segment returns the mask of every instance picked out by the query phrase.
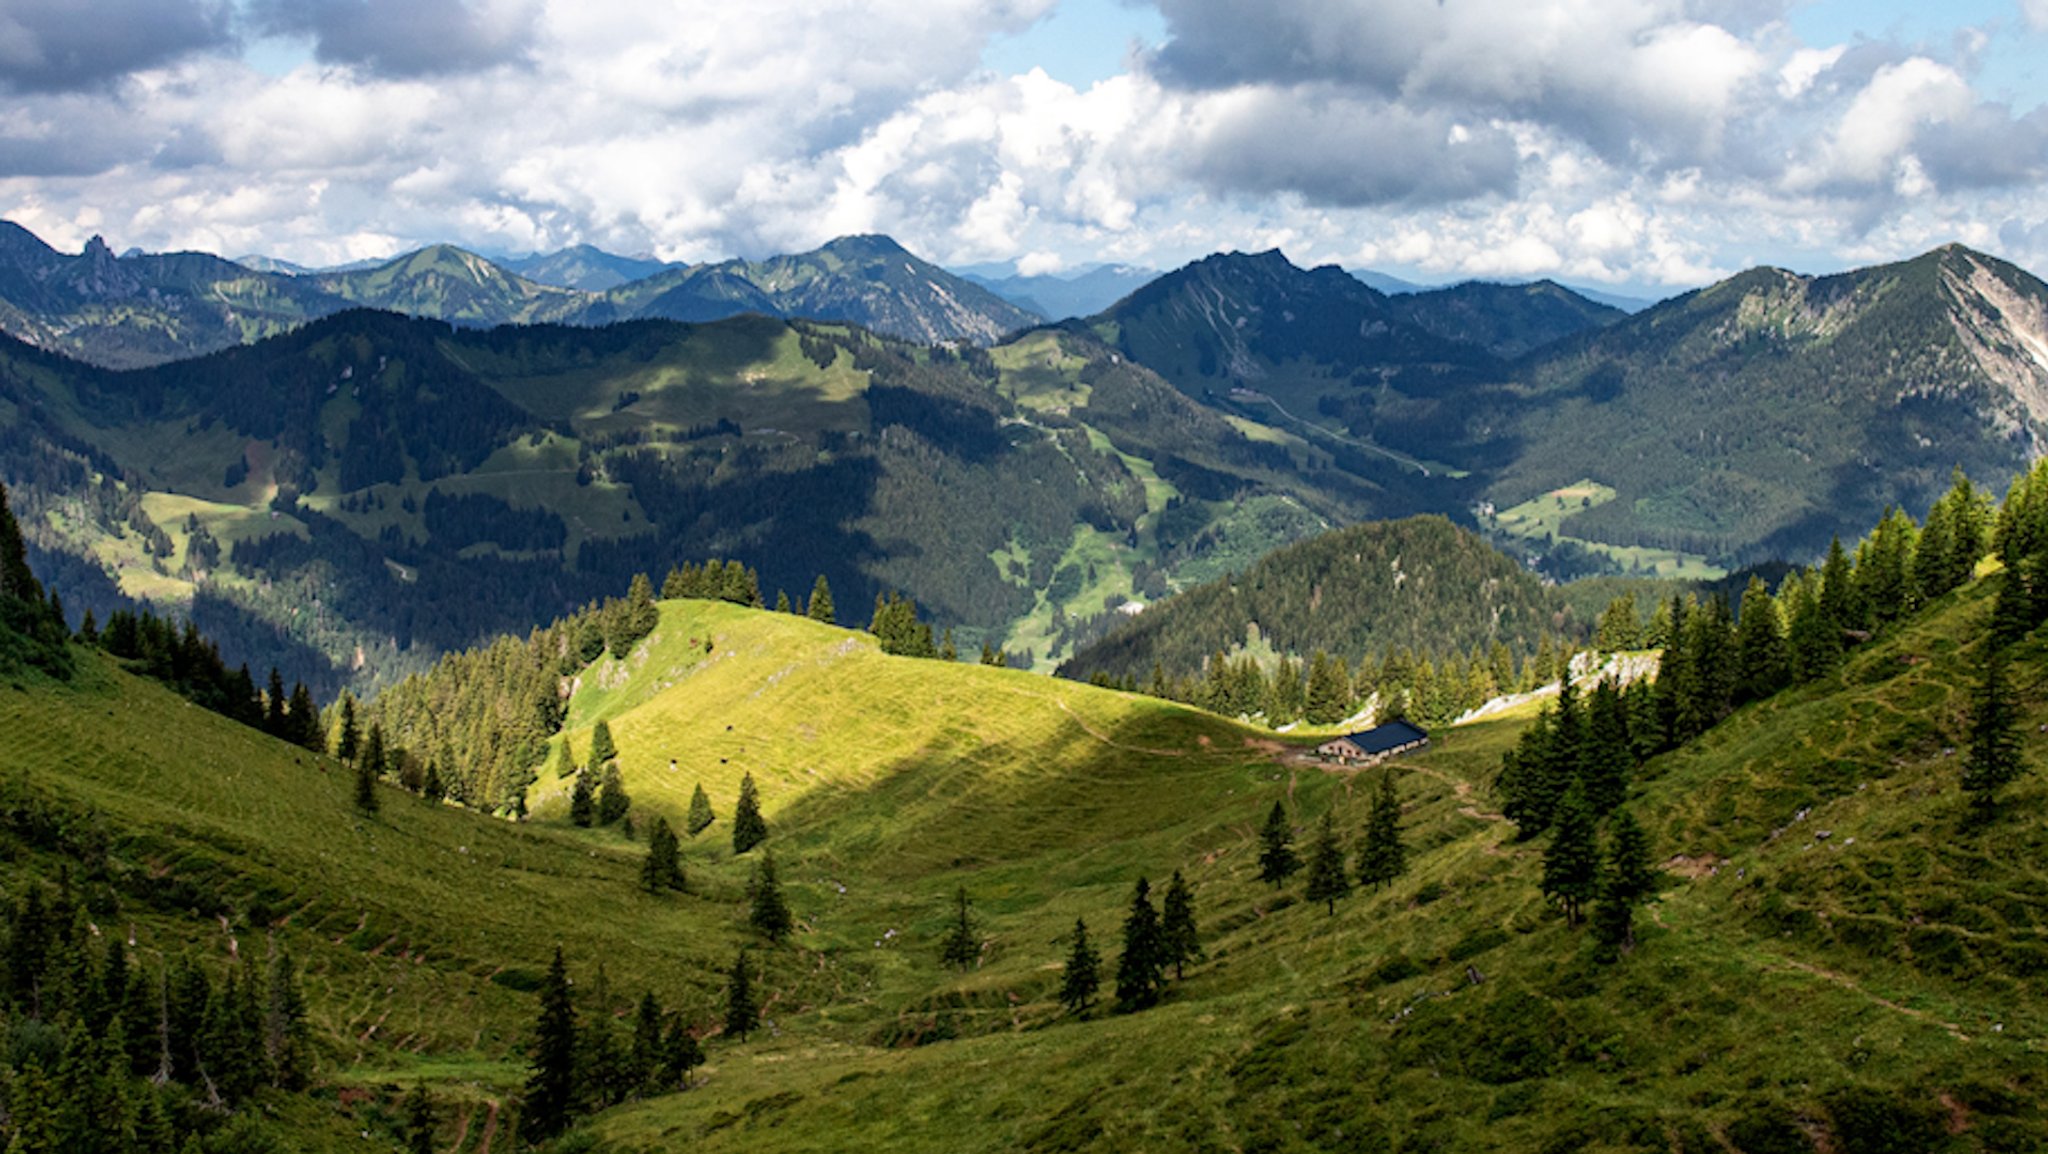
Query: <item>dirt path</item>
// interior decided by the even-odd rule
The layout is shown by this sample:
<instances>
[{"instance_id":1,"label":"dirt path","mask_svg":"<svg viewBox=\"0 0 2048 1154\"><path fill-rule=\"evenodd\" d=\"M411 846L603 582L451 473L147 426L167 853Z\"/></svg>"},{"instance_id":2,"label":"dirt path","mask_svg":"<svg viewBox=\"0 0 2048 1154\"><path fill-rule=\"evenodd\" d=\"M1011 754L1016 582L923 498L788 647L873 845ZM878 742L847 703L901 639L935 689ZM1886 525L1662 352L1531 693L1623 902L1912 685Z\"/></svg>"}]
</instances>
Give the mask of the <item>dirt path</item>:
<instances>
[{"instance_id":1,"label":"dirt path","mask_svg":"<svg viewBox=\"0 0 2048 1154\"><path fill-rule=\"evenodd\" d=\"M481 1137L477 1154L489 1154L498 1127L500 1106L497 1100L493 1099L488 1101L488 1114Z\"/></svg>"},{"instance_id":2,"label":"dirt path","mask_svg":"<svg viewBox=\"0 0 2048 1154\"><path fill-rule=\"evenodd\" d=\"M1128 745L1116 741L1108 735L1096 729L1069 707L1065 699L1056 699L1057 706L1076 724L1092 737L1103 744L1126 751L1166 757L1184 757L1187 751L1158 749Z\"/></svg>"},{"instance_id":3,"label":"dirt path","mask_svg":"<svg viewBox=\"0 0 2048 1154\"><path fill-rule=\"evenodd\" d=\"M1406 768L1432 778L1450 787L1457 801L1468 803L1459 806L1456 812L1473 819L1488 822L1506 822L1504 815L1482 811L1471 801L1473 790L1468 781L1419 764L1410 764Z\"/></svg>"},{"instance_id":4,"label":"dirt path","mask_svg":"<svg viewBox=\"0 0 2048 1154\"><path fill-rule=\"evenodd\" d=\"M1851 978L1837 972L1781 956L1765 954L1769 961L1762 967L1767 970L1785 968L1808 974L1834 984L1886 1009L1941 1028L1960 1041L1968 1042L1972 1039L1959 1026L1936 1017L1926 1012L1903 1005L1866 990Z\"/></svg>"}]
</instances>

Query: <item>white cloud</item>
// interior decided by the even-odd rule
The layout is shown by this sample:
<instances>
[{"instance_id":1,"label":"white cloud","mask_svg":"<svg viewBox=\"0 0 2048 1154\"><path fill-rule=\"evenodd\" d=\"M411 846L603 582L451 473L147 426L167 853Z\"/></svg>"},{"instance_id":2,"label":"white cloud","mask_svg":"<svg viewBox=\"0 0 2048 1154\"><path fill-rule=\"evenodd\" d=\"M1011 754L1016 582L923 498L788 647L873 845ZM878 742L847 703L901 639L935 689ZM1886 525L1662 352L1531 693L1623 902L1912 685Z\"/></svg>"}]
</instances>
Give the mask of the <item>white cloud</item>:
<instances>
[{"instance_id":1,"label":"white cloud","mask_svg":"<svg viewBox=\"0 0 2048 1154\"><path fill-rule=\"evenodd\" d=\"M202 35L177 51L130 54L64 90L20 91L0 105L0 211L70 247L101 230L118 246L203 247L327 263L439 239L514 252L581 241L693 260L805 248L846 232L886 231L940 261L1017 259L1043 271L1109 259L1167 266L1215 249L1283 246L1297 261L1375 261L1427 277L1555 275L1612 284L1689 283L1780 251L1849 253L1977 234L2027 254L2048 249L2048 234L2025 223L2048 215L2048 112L2017 115L1974 91L1968 43L1945 55L1879 43L1807 46L1790 32L1782 0L1274 0L1162 0L1172 40L1125 73L1079 89L1036 70L1012 77L982 71L982 47L1042 17L1053 0L761 0L745 7L688 0L437 0L405 10L451 46L430 60L364 16L397 0L270 0L256 9L315 56L282 76L259 73ZM17 35L0 15L0 80Z\"/></svg>"}]
</instances>

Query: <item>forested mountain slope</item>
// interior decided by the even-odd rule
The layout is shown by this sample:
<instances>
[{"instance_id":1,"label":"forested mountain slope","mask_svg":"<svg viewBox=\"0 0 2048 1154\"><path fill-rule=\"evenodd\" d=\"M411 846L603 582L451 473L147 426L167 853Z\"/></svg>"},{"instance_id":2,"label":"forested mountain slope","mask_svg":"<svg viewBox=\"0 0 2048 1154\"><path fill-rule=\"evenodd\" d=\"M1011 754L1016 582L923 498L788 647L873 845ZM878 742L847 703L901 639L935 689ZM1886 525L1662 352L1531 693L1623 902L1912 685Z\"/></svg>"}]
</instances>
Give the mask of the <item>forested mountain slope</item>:
<instances>
[{"instance_id":1,"label":"forested mountain slope","mask_svg":"<svg viewBox=\"0 0 2048 1154\"><path fill-rule=\"evenodd\" d=\"M1501 466L1490 489L1505 505L1588 476L1617 489L1617 499L1566 520L1563 533L1616 544L1670 544L1736 561L1816 553L1833 533L1852 533L1875 521L1886 503L1921 511L1942 490L1954 465L1997 489L2041 452L2048 425L2048 286L2018 268L1959 246L1948 246L1907 262L1817 278L1762 268L1652 308L1614 326L1539 352L1519 371L1528 391L1487 418L1513 422L1519 450Z\"/></svg>"},{"instance_id":2,"label":"forested mountain slope","mask_svg":"<svg viewBox=\"0 0 2048 1154\"><path fill-rule=\"evenodd\" d=\"M764 597L803 596L825 574L848 620L864 621L878 593L906 591L971 651L985 641L1052 663L1090 622L1130 598L1164 596L1178 570L1260 551L1329 524L1403 506L1300 441L1257 439L1083 336L1046 334L994 356L904 345L851 328L746 317L700 326L648 321L596 329L546 326L478 331L356 310L243 349L121 375L16 345L0 351L0 474L15 484L30 536L74 610L109 611L123 594L187 607L239 660L301 668L325 692L345 678L369 687L500 632L519 632L685 561L735 557L759 572Z\"/></svg>"}]
</instances>

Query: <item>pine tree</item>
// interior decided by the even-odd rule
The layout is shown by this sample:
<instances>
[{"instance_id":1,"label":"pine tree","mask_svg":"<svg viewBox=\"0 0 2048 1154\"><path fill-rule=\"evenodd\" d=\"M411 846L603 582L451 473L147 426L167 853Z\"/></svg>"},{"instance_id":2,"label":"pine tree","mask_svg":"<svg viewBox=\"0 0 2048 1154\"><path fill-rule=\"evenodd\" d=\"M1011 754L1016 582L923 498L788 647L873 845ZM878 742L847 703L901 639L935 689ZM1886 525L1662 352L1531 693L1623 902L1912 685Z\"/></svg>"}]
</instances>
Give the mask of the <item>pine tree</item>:
<instances>
[{"instance_id":1,"label":"pine tree","mask_svg":"<svg viewBox=\"0 0 2048 1154\"><path fill-rule=\"evenodd\" d=\"M1582 787L1575 783L1560 802L1555 818L1552 840L1545 853L1541 891L1564 910L1569 925L1578 925L1585 904L1593 897L1598 880L1600 860L1596 822Z\"/></svg>"},{"instance_id":2,"label":"pine tree","mask_svg":"<svg viewBox=\"0 0 2048 1154\"><path fill-rule=\"evenodd\" d=\"M335 755L346 764L354 764L361 738L353 696L345 692L341 697L339 730Z\"/></svg>"},{"instance_id":3,"label":"pine tree","mask_svg":"<svg viewBox=\"0 0 2048 1154\"><path fill-rule=\"evenodd\" d=\"M374 721L370 726L361 748L360 763L372 780L380 778L389 770L389 755L381 724Z\"/></svg>"},{"instance_id":4,"label":"pine tree","mask_svg":"<svg viewBox=\"0 0 2048 1154\"><path fill-rule=\"evenodd\" d=\"M1401 840L1399 827L1401 808L1391 769L1382 773L1368 818L1358 868L1360 884L1375 889L1396 879L1406 871L1405 849Z\"/></svg>"},{"instance_id":5,"label":"pine tree","mask_svg":"<svg viewBox=\"0 0 2048 1154\"><path fill-rule=\"evenodd\" d=\"M651 826L648 839L648 850L641 872L641 886L651 893L660 893L670 889L684 889L685 880L679 857L679 841L664 817L657 816Z\"/></svg>"},{"instance_id":6,"label":"pine tree","mask_svg":"<svg viewBox=\"0 0 2048 1154\"><path fill-rule=\"evenodd\" d=\"M610 826L625 817L631 805L631 800L624 786L621 773L615 763L607 763L602 771L601 784L596 801L596 821L599 826Z\"/></svg>"},{"instance_id":7,"label":"pine tree","mask_svg":"<svg viewBox=\"0 0 2048 1154\"><path fill-rule=\"evenodd\" d=\"M1616 811L1610 820L1608 847L1597 885L1596 900L1592 919L1595 932L1607 952L1625 952L1634 946L1633 922L1634 910L1656 892L1656 876L1648 836L1626 809Z\"/></svg>"},{"instance_id":8,"label":"pine tree","mask_svg":"<svg viewBox=\"0 0 2048 1154\"><path fill-rule=\"evenodd\" d=\"M704 1063L704 1054L700 1044L685 1022L678 1017L670 1021L663 1039L659 1076L663 1087L683 1089L688 1087L690 1071Z\"/></svg>"},{"instance_id":9,"label":"pine tree","mask_svg":"<svg viewBox=\"0 0 2048 1154\"><path fill-rule=\"evenodd\" d=\"M1628 708L1621 691L1610 679L1603 679L1589 697L1585 714L1585 738L1581 747L1579 774L1586 787L1589 802L1597 815L1610 812L1622 802L1629 778L1636 764L1630 732Z\"/></svg>"},{"instance_id":10,"label":"pine tree","mask_svg":"<svg viewBox=\"0 0 2048 1154\"><path fill-rule=\"evenodd\" d=\"M766 839L768 832L760 807L756 789L750 772L743 775L735 810L732 828L732 848L735 855L745 854Z\"/></svg>"},{"instance_id":11,"label":"pine tree","mask_svg":"<svg viewBox=\"0 0 2048 1154\"><path fill-rule=\"evenodd\" d=\"M296 744L317 754L328 753L326 737L310 692L303 683L295 683L290 700L290 710L287 723L290 739Z\"/></svg>"},{"instance_id":12,"label":"pine tree","mask_svg":"<svg viewBox=\"0 0 2048 1154\"><path fill-rule=\"evenodd\" d=\"M593 774L587 771L576 775L571 791L570 808L570 819L575 826L587 828L592 825L595 817L595 808L594 792L591 785Z\"/></svg>"},{"instance_id":13,"label":"pine tree","mask_svg":"<svg viewBox=\"0 0 2048 1154\"><path fill-rule=\"evenodd\" d=\"M265 697L265 715L263 728L266 733L284 740L290 740L289 719L287 712L287 698L280 672L274 665L270 670Z\"/></svg>"},{"instance_id":14,"label":"pine tree","mask_svg":"<svg viewBox=\"0 0 2048 1154\"><path fill-rule=\"evenodd\" d=\"M1281 803L1276 800L1261 833L1260 880L1279 887L1300 868L1300 863L1292 848L1292 829Z\"/></svg>"},{"instance_id":15,"label":"pine tree","mask_svg":"<svg viewBox=\"0 0 2048 1154\"><path fill-rule=\"evenodd\" d=\"M272 958L267 977L264 1022L264 1045L273 1083L281 1089L294 1091L304 1088L310 1078L311 1042L306 1003L297 983L297 974L289 953L281 947Z\"/></svg>"},{"instance_id":16,"label":"pine tree","mask_svg":"<svg viewBox=\"0 0 2048 1154\"><path fill-rule=\"evenodd\" d=\"M557 947L539 993L539 1010L521 1125L523 1138L534 1143L551 1138L566 1129L576 1108L577 1083L578 1031L574 1001L561 949Z\"/></svg>"},{"instance_id":17,"label":"pine tree","mask_svg":"<svg viewBox=\"0 0 2048 1154\"><path fill-rule=\"evenodd\" d=\"M618 753L607 721L599 720L593 728L591 753L588 763L589 768L596 770L616 760Z\"/></svg>"},{"instance_id":18,"label":"pine tree","mask_svg":"<svg viewBox=\"0 0 2048 1154\"><path fill-rule=\"evenodd\" d=\"M1336 833L1332 814L1326 811L1319 826L1317 839L1311 851L1305 896L1309 902L1324 902L1330 915L1334 915L1335 902L1349 893L1351 886L1345 853Z\"/></svg>"},{"instance_id":19,"label":"pine tree","mask_svg":"<svg viewBox=\"0 0 2048 1154\"><path fill-rule=\"evenodd\" d=\"M1166 963L1173 967L1176 981L1183 979L1185 964L1203 959L1205 955L1194 913L1192 889L1185 882L1180 870L1175 870L1162 903L1161 933Z\"/></svg>"},{"instance_id":20,"label":"pine tree","mask_svg":"<svg viewBox=\"0 0 2048 1154\"><path fill-rule=\"evenodd\" d=\"M376 775L372 767L372 760L366 756L357 761L354 773L354 803L357 809L366 814L372 814L378 811L379 803L376 788Z\"/></svg>"},{"instance_id":21,"label":"pine tree","mask_svg":"<svg viewBox=\"0 0 2048 1154\"><path fill-rule=\"evenodd\" d=\"M724 1028L726 1034L742 1041L759 1026L759 1010L752 989L751 977L748 971L746 953L742 949L730 971L727 990L727 1007Z\"/></svg>"},{"instance_id":22,"label":"pine tree","mask_svg":"<svg viewBox=\"0 0 2048 1154\"><path fill-rule=\"evenodd\" d=\"M947 967L964 971L974 967L980 958L980 943L974 927L967 895L963 885L956 891L956 916L952 926L942 943L941 960Z\"/></svg>"},{"instance_id":23,"label":"pine tree","mask_svg":"<svg viewBox=\"0 0 2048 1154\"><path fill-rule=\"evenodd\" d=\"M1741 599L1735 644L1735 700L1737 704L1768 698L1789 681L1790 664L1782 616L1776 603L1761 579L1753 575Z\"/></svg>"},{"instance_id":24,"label":"pine tree","mask_svg":"<svg viewBox=\"0 0 2048 1154\"><path fill-rule=\"evenodd\" d=\"M775 611L784 614L789 614L793 613L791 602L785 590L778 590L775 606Z\"/></svg>"},{"instance_id":25,"label":"pine tree","mask_svg":"<svg viewBox=\"0 0 2048 1154\"><path fill-rule=\"evenodd\" d=\"M1118 963L1116 999L1118 1012L1129 1012L1149 1007L1157 1002L1164 982L1165 956L1158 916L1149 899L1149 883L1142 876L1136 883L1130 909L1123 928L1123 950Z\"/></svg>"},{"instance_id":26,"label":"pine tree","mask_svg":"<svg viewBox=\"0 0 2048 1154\"><path fill-rule=\"evenodd\" d=\"M1060 997L1061 1003L1068 1013L1084 1016L1100 985L1099 957L1088 941L1085 921L1077 917L1074 930L1072 946L1065 965Z\"/></svg>"},{"instance_id":27,"label":"pine tree","mask_svg":"<svg viewBox=\"0 0 2048 1154\"><path fill-rule=\"evenodd\" d=\"M1968 749L1963 764L1961 786L1969 793L1975 815L1981 820L1990 818L1997 809L1996 791L2016 779L2023 772L2024 764L2019 734L2019 703L2009 683L2007 652L2001 648L1991 647L1985 657L1979 684L1973 696Z\"/></svg>"},{"instance_id":28,"label":"pine tree","mask_svg":"<svg viewBox=\"0 0 2048 1154\"><path fill-rule=\"evenodd\" d=\"M773 942L779 943L793 928L793 918L782 894L772 853L764 853L756 867L752 881L751 924Z\"/></svg>"},{"instance_id":29,"label":"pine tree","mask_svg":"<svg viewBox=\"0 0 2048 1154\"><path fill-rule=\"evenodd\" d=\"M830 625L835 622L832 596L828 581L821 573L816 580L808 604L807 615L810 619Z\"/></svg>"},{"instance_id":30,"label":"pine tree","mask_svg":"<svg viewBox=\"0 0 2048 1154\"><path fill-rule=\"evenodd\" d=\"M431 1097L426 1089L424 1080L418 1080L402 1102L401 1110L405 1120L407 1154L435 1154L434 1140L437 1123L437 1114Z\"/></svg>"},{"instance_id":31,"label":"pine tree","mask_svg":"<svg viewBox=\"0 0 2048 1154\"><path fill-rule=\"evenodd\" d=\"M690 803L686 820L686 831L690 837L695 837L716 820L708 797L700 781L696 786Z\"/></svg>"},{"instance_id":32,"label":"pine tree","mask_svg":"<svg viewBox=\"0 0 2048 1154\"><path fill-rule=\"evenodd\" d=\"M441 773L438 759L429 762L422 784L422 796L431 802L440 803L447 795L446 782Z\"/></svg>"}]
</instances>

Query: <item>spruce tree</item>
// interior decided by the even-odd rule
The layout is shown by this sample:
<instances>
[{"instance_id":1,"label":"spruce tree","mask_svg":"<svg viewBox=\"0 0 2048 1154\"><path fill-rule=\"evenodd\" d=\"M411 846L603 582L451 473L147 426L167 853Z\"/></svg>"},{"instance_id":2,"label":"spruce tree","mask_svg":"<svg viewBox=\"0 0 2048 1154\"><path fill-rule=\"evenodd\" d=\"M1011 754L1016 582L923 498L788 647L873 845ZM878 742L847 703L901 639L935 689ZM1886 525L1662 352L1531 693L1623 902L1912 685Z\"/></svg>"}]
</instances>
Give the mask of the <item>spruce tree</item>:
<instances>
[{"instance_id":1,"label":"spruce tree","mask_svg":"<svg viewBox=\"0 0 2048 1154\"><path fill-rule=\"evenodd\" d=\"M336 747L336 756L346 764L352 765L358 753L361 736L353 696L345 692L341 697L339 730Z\"/></svg>"},{"instance_id":2,"label":"spruce tree","mask_svg":"<svg viewBox=\"0 0 2048 1154\"><path fill-rule=\"evenodd\" d=\"M807 615L810 619L830 625L835 622L832 596L828 581L821 573L816 580L807 606Z\"/></svg>"},{"instance_id":3,"label":"spruce tree","mask_svg":"<svg viewBox=\"0 0 2048 1154\"><path fill-rule=\"evenodd\" d=\"M743 775L735 810L732 828L732 848L735 855L745 854L766 839L768 832L760 807L756 788L750 772Z\"/></svg>"},{"instance_id":4,"label":"spruce tree","mask_svg":"<svg viewBox=\"0 0 2048 1154\"><path fill-rule=\"evenodd\" d=\"M685 880L679 857L679 841L664 817L657 816L651 826L648 839L648 850L641 872L641 886L651 893L660 893L668 890L685 888Z\"/></svg>"},{"instance_id":5,"label":"spruce tree","mask_svg":"<svg viewBox=\"0 0 2048 1154\"><path fill-rule=\"evenodd\" d=\"M294 1091L304 1088L311 1074L311 1041L305 1000L298 986L296 969L288 952L280 947L271 960L267 977L264 1019L264 1046L273 1084L284 1090Z\"/></svg>"},{"instance_id":6,"label":"spruce tree","mask_svg":"<svg viewBox=\"0 0 2048 1154\"><path fill-rule=\"evenodd\" d=\"M662 1062L663 1018L658 998L650 991L644 993L635 1010L632 1033L624 1065L624 1081L629 1097L639 1097L657 1079Z\"/></svg>"},{"instance_id":7,"label":"spruce tree","mask_svg":"<svg viewBox=\"0 0 2048 1154\"><path fill-rule=\"evenodd\" d=\"M1980 678L1972 702L1968 747L1962 770L1961 786L1970 796L1976 818L1989 819L1997 809L1996 791L2017 778L2025 768L2019 734L2019 703L2009 683L2007 652L2001 648L1987 646Z\"/></svg>"},{"instance_id":8,"label":"spruce tree","mask_svg":"<svg viewBox=\"0 0 2048 1154\"><path fill-rule=\"evenodd\" d=\"M974 967L980 958L980 942L975 930L966 892L963 885L956 892L956 914L953 924L942 943L941 960L947 967L964 971Z\"/></svg>"},{"instance_id":9,"label":"spruce tree","mask_svg":"<svg viewBox=\"0 0 2048 1154\"><path fill-rule=\"evenodd\" d=\"M1164 982L1165 955L1158 916L1149 899L1149 882L1141 876L1136 883L1130 908L1123 929L1123 950L1118 963L1116 991L1117 1011L1130 1012L1149 1007L1157 1002Z\"/></svg>"},{"instance_id":10,"label":"spruce tree","mask_svg":"<svg viewBox=\"0 0 2048 1154\"><path fill-rule=\"evenodd\" d=\"M1166 962L1173 967L1176 981L1184 978L1184 968L1187 963L1201 960L1205 955L1194 913L1192 890L1185 882L1180 871L1176 870L1173 874L1162 904L1161 932Z\"/></svg>"},{"instance_id":11,"label":"spruce tree","mask_svg":"<svg viewBox=\"0 0 2048 1154\"><path fill-rule=\"evenodd\" d=\"M281 675L277 667L273 666L270 671L265 696L265 714L263 728L266 733L284 740L290 740L289 717L287 710L287 698ZM119 620L121 615L116 615L115 620Z\"/></svg>"},{"instance_id":12,"label":"spruce tree","mask_svg":"<svg viewBox=\"0 0 2048 1154\"><path fill-rule=\"evenodd\" d=\"M441 773L438 759L429 762L422 785L422 796L431 802L440 803L447 795L446 782Z\"/></svg>"},{"instance_id":13,"label":"spruce tree","mask_svg":"<svg viewBox=\"0 0 2048 1154\"><path fill-rule=\"evenodd\" d=\"M625 817L631 805L631 800L624 786L621 773L615 763L607 763L602 771L601 784L596 801L596 822L602 826L610 826Z\"/></svg>"},{"instance_id":14,"label":"spruce tree","mask_svg":"<svg viewBox=\"0 0 2048 1154\"><path fill-rule=\"evenodd\" d=\"M424 1080L417 1080L400 1107L405 1120L407 1154L435 1154L434 1142L437 1118L432 1099L426 1089Z\"/></svg>"},{"instance_id":15,"label":"spruce tree","mask_svg":"<svg viewBox=\"0 0 2048 1154\"><path fill-rule=\"evenodd\" d=\"M594 792L591 784L594 773L586 771L576 775L571 791L570 806L570 818L573 824L579 827L588 828L593 824L596 810Z\"/></svg>"},{"instance_id":16,"label":"spruce tree","mask_svg":"<svg viewBox=\"0 0 2048 1154\"><path fill-rule=\"evenodd\" d=\"M1088 941L1085 921L1077 916L1073 936L1073 943L1065 965L1060 997L1063 1006L1069 1014L1084 1015L1097 992L1100 984L1099 957Z\"/></svg>"},{"instance_id":17,"label":"spruce tree","mask_svg":"<svg viewBox=\"0 0 2048 1154\"><path fill-rule=\"evenodd\" d=\"M695 787L686 818L686 831L690 837L695 837L716 820L711 805L700 781Z\"/></svg>"},{"instance_id":18,"label":"spruce tree","mask_svg":"<svg viewBox=\"0 0 2048 1154\"><path fill-rule=\"evenodd\" d=\"M593 728L591 752L588 764L589 769L598 770L617 759L618 753L607 721L599 720Z\"/></svg>"},{"instance_id":19,"label":"spruce tree","mask_svg":"<svg viewBox=\"0 0 2048 1154\"><path fill-rule=\"evenodd\" d=\"M1305 897L1311 902L1325 902L1329 915L1334 915L1335 902L1349 893L1351 886L1345 854L1336 833L1332 814L1326 811L1319 826L1317 838L1310 855Z\"/></svg>"},{"instance_id":20,"label":"spruce tree","mask_svg":"<svg viewBox=\"0 0 2048 1154\"><path fill-rule=\"evenodd\" d=\"M1578 925L1585 904L1593 898L1598 881L1600 860L1596 821L1582 787L1575 783L1561 799L1555 818L1552 840L1545 853L1541 891L1564 910L1569 925Z\"/></svg>"},{"instance_id":21,"label":"spruce tree","mask_svg":"<svg viewBox=\"0 0 2048 1154\"><path fill-rule=\"evenodd\" d=\"M372 768L372 760L366 756L356 762L354 773L354 790L353 799L356 808L367 815L377 812L379 805L376 788L376 775Z\"/></svg>"},{"instance_id":22,"label":"spruce tree","mask_svg":"<svg viewBox=\"0 0 2048 1154\"><path fill-rule=\"evenodd\" d=\"M302 682L294 683L287 725L291 741L317 754L324 754L328 752L326 737L310 692Z\"/></svg>"},{"instance_id":23,"label":"spruce tree","mask_svg":"<svg viewBox=\"0 0 2048 1154\"><path fill-rule=\"evenodd\" d=\"M1360 884L1375 889L1396 879L1406 871L1405 849L1400 838L1400 803L1391 770L1384 770L1375 793L1365 832L1358 865Z\"/></svg>"},{"instance_id":24,"label":"spruce tree","mask_svg":"<svg viewBox=\"0 0 2048 1154\"><path fill-rule=\"evenodd\" d=\"M562 953L558 945L539 993L539 1008L521 1123L521 1138L536 1143L554 1137L566 1129L576 1108L578 1033L574 1001Z\"/></svg>"},{"instance_id":25,"label":"spruce tree","mask_svg":"<svg viewBox=\"0 0 2048 1154\"><path fill-rule=\"evenodd\" d=\"M688 1026L679 1016L668 1023L663 1042L660 1067L661 1084L666 1088L683 1089L688 1087L690 1071L704 1063L704 1054L700 1044Z\"/></svg>"},{"instance_id":26,"label":"spruce tree","mask_svg":"<svg viewBox=\"0 0 2048 1154\"><path fill-rule=\"evenodd\" d=\"M1595 932L1607 953L1626 952L1634 946L1633 921L1635 909L1655 893L1657 875L1647 834L1626 809L1616 811L1610 820L1607 850L1599 877L1592 920Z\"/></svg>"},{"instance_id":27,"label":"spruce tree","mask_svg":"<svg viewBox=\"0 0 2048 1154\"><path fill-rule=\"evenodd\" d=\"M729 975L727 990L727 1007L724 1028L726 1034L742 1041L759 1026L759 1010L752 988L752 981L748 970L746 953L743 949L737 957Z\"/></svg>"},{"instance_id":28,"label":"spruce tree","mask_svg":"<svg viewBox=\"0 0 2048 1154\"><path fill-rule=\"evenodd\" d=\"M1735 700L1737 704L1767 698L1783 687L1789 679L1790 663L1782 616L1776 603L1761 579L1753 575L1741 599L1735 644Z\"/></svg>"},{"instance_id":29,"label":"spruce tree","mask_svg":"<svg viewBox=\"0 0 2048 1154\"><path fill-rule=\"evenodd\" d=\"M1586 786L1589 801L1598 815L1610 812L1622 802L1630 776L1636 764L1631 738L1628 707L1619 688L1609 679L1603 679L1587 699L1585 737L1581 750L1579 773Z\"/></svg>"},{"instance_id":30,"label":"spruce tree","mask_svg":"<svg viewBox=\"0 0 2048 1154\"><path fill-rule=\"evenodd\" d=\"M752 882L752 897L749 922L772 941L778 943L793 929L793 918L782 894L772 853L764 853L756 867Z\"/></svg>"},{"instance_id":31,"label":"spruce tree","mask_svg":"<svg viewBox=\"0 0 2048 1154\"><path fill-rule=\"evenodd\" d=\"M793 613L791 602L785 590L778 590L775 606L775 611L784 614L789 614Z\"/></svg>"},{"instance_id":32,"label":"spruce tree","mask_svg":"<svg viewBox=\"0 0 2048 1154\"><path fill-rule=\"evenodd\" d=\"M1278 888L1301 867L1292 847L1292 829L1281 802L1276 800L1261 833L1260 879Z\"/></svg>"}]
</instances>

